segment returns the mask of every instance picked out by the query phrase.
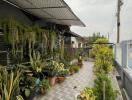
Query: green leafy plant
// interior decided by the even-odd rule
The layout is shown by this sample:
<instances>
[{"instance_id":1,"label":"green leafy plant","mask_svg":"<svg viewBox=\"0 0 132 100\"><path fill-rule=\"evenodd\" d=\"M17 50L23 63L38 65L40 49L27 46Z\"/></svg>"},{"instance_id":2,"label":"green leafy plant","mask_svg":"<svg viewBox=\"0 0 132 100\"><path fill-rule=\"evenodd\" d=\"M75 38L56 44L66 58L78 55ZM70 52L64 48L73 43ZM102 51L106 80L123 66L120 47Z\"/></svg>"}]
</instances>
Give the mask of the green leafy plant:
<instances>
[{"instance_id":1,"label":"green leafy plant","mask_svg":"<svg viewBox=\"0 0 132 100\"><path fill-rule=\"evenodd\" d=\"M85 88L84 90L80 92L81 93L77 96L77 100L96 100L96 97L92 88Z\"/></svg>"},{"instance_id":2,"label":"green leafy plant","mask_svg":"<svg viewBox=\"0 0 132 100\"><path fill-rule=\"evenodd\" d=\"M80 68L80 66L76 65L71 65L71 66L69 70L71 72L78 72Z\"/></svg>"},{"instance_id":3,"label":"green leafy plant","mask_svg":"<svg viewBox=\"0 0 132 100\"><path fill-rule=\"evenodd\" d=\"M49 65L45 67L45 69L48 73L49 76L54 76L58 75L60 71L64 70L64 64L62 63L60 63L56 61L51 61L47 64Z\"/></svg>"},{"instance_id":4,"label":"green leafy plant","mask_svg":"<svg viewBox=\"0 0 132 100\"><path fill-rule=\"evenodd\" d=\"M44 79L43 78L41 82L40 80L40 86L41 92L47 93L49 91L50 87L48 80Z\"/></svg>"},{"instance_id":5,"label":"green leafy plant","mask_svg":"<svg viewBox=\"0 0 132 100\"><path fill-rule=\"evenodd\" d=\"M98 53L98 51L99 49L104 47L108 47L108 43L107 45L108 41L106 38L100 38L96 40L94 45L93 46L91 53L90 51L90 56L93 58L95 58Z\"/></svg>"},{"instance_id":6,"label":"green leafy plant","mask_svg":"<svg viewBox=\"0 0 132 100\"><path fill-rule=\"evenodd\" d=\"M58 76L65 76L69 74L69 69L65 69L61 71L58 73Z\"/></svg>"},{"instance_id":7,"label":"green leafy plant","mask_svg":"<svg viewBox=\"0 0 132 100\"><path fill-rule=\"evenodd\" d=\"M29 97L33 89L35 89L36 84L35 86L35 84L36 78L32 76L26 75L24 72L23 74L20 81L20 87L21 85L20 89L22 93L25 97Z\"/></svg>"},{"instance_id":8,"label":"green leafy plant","mask_svg":"<svg viewBox=\"0 0 132 100\"><path fill-rule=\"evenodd\" d=\"M22 96L20 95L19 95L15 97L17 98L15 99L20 100L24 100Z\"/></svg>"},{"instance_id":9,"label":"green leafy plant","mask_svg":"<svg viewBox=\"0 0 132 100\"><path fill-rule=\"evenodd\" d=\"M97 95L97 100L103 100L101 99L105 98L105 100L116 100L116 99L118 92L118 91L113 89L111 81L106 74L98 74L96 79L95 80L95 86L94 90L96 97Z\"/></svg>"},{"instance_id":10,"label":"green leafy plant","mask_svg":"<svg viewBox=\"0 0 132 100\"><path fill-rule=\"evenodd\" d=\"M33 56L30 56L30 62L33 70L37 72L41 72L42 70L45 66L45 62L43 61L39 52L35 53L35 50L33 53Z\"/></svg>"},{"instance_id":11,"label":"green leafy plant","mask_svg":"<svg viewBox=\"0 0 132 100\"><path fill-rule=\"evenodd\" d=\"M104 48L100 48L98 51L98 54L96 55L95 68L96 72L100 72L98 73L102 72L106 73L106 74L110 72L112 70L113 58L113 54L112 50L108 47L102 47Z\"/></svg>"}]
</instances>

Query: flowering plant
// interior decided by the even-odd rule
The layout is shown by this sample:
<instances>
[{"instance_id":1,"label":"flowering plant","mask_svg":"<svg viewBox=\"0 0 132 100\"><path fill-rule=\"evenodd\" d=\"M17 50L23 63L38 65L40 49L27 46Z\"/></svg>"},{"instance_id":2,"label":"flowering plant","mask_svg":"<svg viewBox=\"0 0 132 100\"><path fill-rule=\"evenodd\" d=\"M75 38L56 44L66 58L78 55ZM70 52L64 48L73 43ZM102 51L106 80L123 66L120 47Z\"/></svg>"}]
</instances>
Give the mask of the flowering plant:
<instances>
[{"instance_id":1,"label":"flowering plant","mask_svg":"<svg viewBox=\"0 0 132 100\"><path fill-rule=\"evenodd\" d=\"M48 71L48 75L51 76L56 76L60 71L64 70L64 64L62 63L60 63L56 61L51 61L50 63L49 61L48 67L47 65L45 69Z\"/></svg>"}]
</instances>

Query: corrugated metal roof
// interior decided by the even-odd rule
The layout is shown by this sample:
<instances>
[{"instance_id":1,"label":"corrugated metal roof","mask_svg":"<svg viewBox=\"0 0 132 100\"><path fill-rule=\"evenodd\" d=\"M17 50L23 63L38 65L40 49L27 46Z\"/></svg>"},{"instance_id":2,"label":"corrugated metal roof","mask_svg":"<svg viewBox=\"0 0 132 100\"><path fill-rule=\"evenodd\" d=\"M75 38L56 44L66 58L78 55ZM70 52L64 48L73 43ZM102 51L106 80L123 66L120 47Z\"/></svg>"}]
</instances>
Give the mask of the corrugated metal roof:
<instances>
[{"instance_id":1,"label":"corrugated metal roof","mask_svg":"<svg viewBox=\"0 0 132 100\"><path fill-rule=\"evenodd\" d=\"M58 24L66 25L73 26L71 25L80 26L85 26L83 22L73 13L71 9L65 2L66 1L60 0L6 0L14 4L22 9L24 9L24 10L29 12L30 13L43 19L45 19L50 22L52 22Z\"/></svg>"}]
</instances>

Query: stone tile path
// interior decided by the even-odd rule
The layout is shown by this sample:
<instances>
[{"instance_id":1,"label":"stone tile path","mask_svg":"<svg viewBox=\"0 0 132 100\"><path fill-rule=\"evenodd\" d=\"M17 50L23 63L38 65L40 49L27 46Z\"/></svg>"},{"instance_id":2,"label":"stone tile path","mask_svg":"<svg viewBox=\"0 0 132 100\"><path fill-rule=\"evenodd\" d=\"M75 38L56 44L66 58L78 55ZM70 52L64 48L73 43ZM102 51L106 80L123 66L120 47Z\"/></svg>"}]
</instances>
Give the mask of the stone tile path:
<instances>
[{"instance_id":1,"label":"stone tile path","mask_svg":"<svg viewBox=\"0 0 132 100\"><path fill-rule=\"evenodd\" d=\"M89 86L87 87L92 87L94 83L93 67L94 63L92 62L83 62L84 65L83 66L78 73L75 74L66 78L65 82L61 84L57 84L53 87L52 87L50 91L47 95L39 97L36 97L32 100L75 100L75 96L82 90L86 87Z\"/></svg>"}]
</instances>

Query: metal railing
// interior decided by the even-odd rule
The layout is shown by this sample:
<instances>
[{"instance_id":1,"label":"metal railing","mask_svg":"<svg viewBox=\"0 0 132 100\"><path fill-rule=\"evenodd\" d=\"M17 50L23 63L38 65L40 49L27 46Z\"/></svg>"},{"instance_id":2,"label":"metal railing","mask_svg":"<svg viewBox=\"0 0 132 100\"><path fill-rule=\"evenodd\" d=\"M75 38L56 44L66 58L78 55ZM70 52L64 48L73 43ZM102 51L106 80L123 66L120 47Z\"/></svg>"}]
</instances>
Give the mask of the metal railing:
<instances>
[{"instance_id":1,"label":"metal railing","mask_svg":"<svg viewBox=\"0 0 132 100\"><path fill-rule=\"evenodd\" d=\"M130 99L131 100L132 100L132 91L131 93L132 87L132 40L128 40L130 41L124 41L118 44L115 44L114 47L114 54L115 64L116 62L115 66L121 77L122 81L122 88L124 88L124 89L128 95Z\"/></svg>"}]
</instances>

